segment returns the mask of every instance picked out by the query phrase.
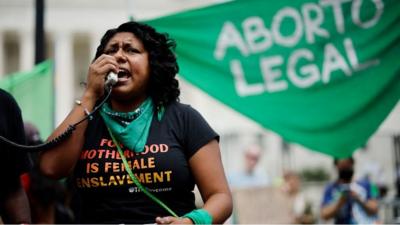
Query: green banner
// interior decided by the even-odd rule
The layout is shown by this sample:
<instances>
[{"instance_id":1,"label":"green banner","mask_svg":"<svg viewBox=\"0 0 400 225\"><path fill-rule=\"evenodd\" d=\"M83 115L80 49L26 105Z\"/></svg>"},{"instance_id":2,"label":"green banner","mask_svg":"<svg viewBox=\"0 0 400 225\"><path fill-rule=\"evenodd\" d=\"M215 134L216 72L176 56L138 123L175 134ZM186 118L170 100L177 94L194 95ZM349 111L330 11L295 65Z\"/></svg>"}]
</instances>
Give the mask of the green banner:
<instances>
[{"instance_id":1,"label":"green banner","mask_svg":"<svg viewBox=\"0 0 400 225\"><path fill-rule=\"evenodd\" d=\"M32 71L24 72L20 72L8 75L0 81L0 88L4 89L14 96L21 109L24 121L30 122L37 126L40 132L42 139L46 139L54 129L54 102L53 79L52 72L53 74L53 63L50 61L46 61L37 65Z\"/></svg>"},{"instance_id":2,"label":"green banner","mask_svg":"<svg viewBox=\"0 0 400 225\"><path fill-rule=\"evenodd\" d=\"M215 98L265 127L280 134L285 140L298 143L310 149L338 157L347 156L359 147L364 145L399 100L400 92L400 5L398 0L296 0L267 1L263 0L239 0L159 18L146 22L162 32L166 32L177 41L177 54L182 77Z\"/></svg>"}]
</instances>

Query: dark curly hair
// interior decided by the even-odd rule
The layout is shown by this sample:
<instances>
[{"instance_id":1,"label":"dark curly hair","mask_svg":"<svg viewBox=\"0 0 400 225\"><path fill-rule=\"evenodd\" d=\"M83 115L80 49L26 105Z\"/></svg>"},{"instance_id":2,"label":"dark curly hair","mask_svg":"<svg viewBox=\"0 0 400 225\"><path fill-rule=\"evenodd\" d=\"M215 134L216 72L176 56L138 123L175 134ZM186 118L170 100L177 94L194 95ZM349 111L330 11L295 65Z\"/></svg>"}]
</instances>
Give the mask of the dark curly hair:
<instances>
[{"instance_id":1,"label":"dark curly hair","mask_svg":"<svg viewBox=\"0 0 400 225\"><path fill-rule=\"evenodd\" d=\"M179 70L175 54L173 52L176 46L175 41L169 38L168 34L159 33L153 28L145 24L131 21L122 24L118 27L107 31L102 38L100 44L97 48L96 54L93 61L103 54L107 44L115 34L123 32L129 32L135 35L143 44L149 55L150 75L148 94L152 99L156 107L165 106L174 101L179 101L179 97L180 93L178 80L175 77Z\"/></svg>"}]
</instances>

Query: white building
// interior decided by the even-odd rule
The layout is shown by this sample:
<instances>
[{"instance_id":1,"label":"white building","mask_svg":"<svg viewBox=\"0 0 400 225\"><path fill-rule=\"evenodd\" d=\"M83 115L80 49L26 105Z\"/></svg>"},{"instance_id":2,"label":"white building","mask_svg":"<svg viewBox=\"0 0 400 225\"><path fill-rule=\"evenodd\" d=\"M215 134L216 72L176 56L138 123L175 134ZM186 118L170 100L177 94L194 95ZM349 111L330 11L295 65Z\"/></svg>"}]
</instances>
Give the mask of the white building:
<instances>
[{"instance_id":1,"label":"white building","mask_svg":"<svg viewBox=\"0 0 400 225\"><path fill-rule=\"evenodd\" d=\"M154 0L150 1L140 0L46 0L45 24L48 56L55 60L56 104L56 124L59 124L72 108L74 100L80 97L82 90L79 83L85 80L88 65L94 54L95 50L104 31L125 22L131 16L138 20L151 18L187 9L221 2L214 0ZM271 178L281 176L283 169L292 169L298 171L305 168L313 168L320 167L332 172L332 162L331 158L319 153L307 150L298 145L286 145L279 136L262 128L258 125L225 106L219 103L186 82L181 81L182 97L182 102L191 104L194 108L198 109L221 136L221 144L224 163L227 171L239 169L242 165L242 150L248 145L255 142L262 145L265 153L259 169L267 171ZM0 50L0 77L13 72L29 70L34 66L34 25L35 13L33 0L0 0L0 42L2 46ZM379 177L392 186L395 180L393 136L400 134L400 103L397 106L371 139L364 150L357 151L356 158L358 162L357 167L361 169L365 167L378 171L378 167L382 168L383 174Z\"/></svg>"}]
</instances>

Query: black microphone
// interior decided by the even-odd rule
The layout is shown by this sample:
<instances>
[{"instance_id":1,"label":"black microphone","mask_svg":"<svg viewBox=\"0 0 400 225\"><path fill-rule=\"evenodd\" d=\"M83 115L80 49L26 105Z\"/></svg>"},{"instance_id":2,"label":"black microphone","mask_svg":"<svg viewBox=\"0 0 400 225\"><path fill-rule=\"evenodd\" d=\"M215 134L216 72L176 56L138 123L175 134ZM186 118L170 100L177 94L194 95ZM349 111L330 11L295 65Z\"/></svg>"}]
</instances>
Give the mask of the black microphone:
<instances>
[{"instance_id":1,"label":"black microphone","mask_svg":"<svg viewBox=\"0 0 400 225\"><path fill-rule=\"evenodd\" d=\"M105 89L108 91L110 91L111 87L115 85L118 81L118 76L117 74L113 72L108 72L110 73L106 76L105 85Z\"/></svg>"}]
</instances>

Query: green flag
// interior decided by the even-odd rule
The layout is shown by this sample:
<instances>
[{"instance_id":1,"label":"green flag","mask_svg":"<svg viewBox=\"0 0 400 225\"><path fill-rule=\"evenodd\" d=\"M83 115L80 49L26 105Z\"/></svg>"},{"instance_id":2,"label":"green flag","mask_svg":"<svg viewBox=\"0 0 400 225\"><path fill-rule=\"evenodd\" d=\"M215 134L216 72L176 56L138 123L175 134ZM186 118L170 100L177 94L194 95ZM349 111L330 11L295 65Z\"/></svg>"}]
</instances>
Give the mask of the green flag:
<instances>
[{"instance_id":1,"label":"green flag","mask_svg":"<svg viewBox=\"0 0 400 225\"><path fill-rule=\"evenodd\" d=\"M40 132L42 139L45 139L50 134L54 127L53 123L54 105L53 78L52 80L53 65L52 61L46 61L37 65L32 71L26 72L21 72L9 75L0 81L0 88L4 89L14 96L21 109L24 121L28 121L37 126Z\"/></svg>"},{"instance_id":2,"label":"green flag","mask_svg":"<svg viewBox=\"0 0 400 225\"><path fill-rule=\"evenodd\" d=\"M374 0L369 1L353 0L282 0L276 1L254 0L239 0L155 19L147 22L159 31L168 33L178 42L176 50L182 77L215 98L265 127L276 132L288 141L296 142L314 150L338 157L347 156L367 141L399 100L400 92L400 5L398 0Z\"/></svg>"}]
</instances>

